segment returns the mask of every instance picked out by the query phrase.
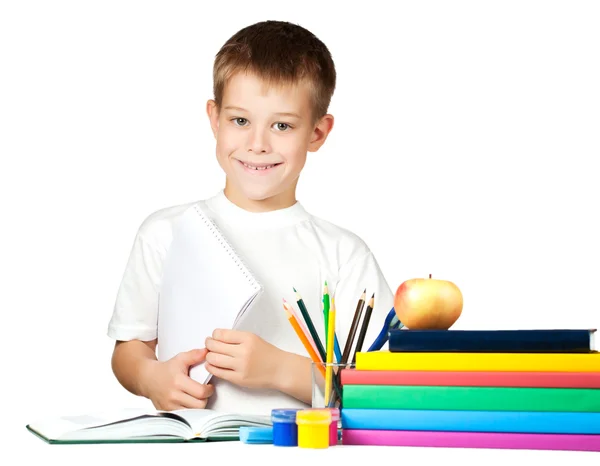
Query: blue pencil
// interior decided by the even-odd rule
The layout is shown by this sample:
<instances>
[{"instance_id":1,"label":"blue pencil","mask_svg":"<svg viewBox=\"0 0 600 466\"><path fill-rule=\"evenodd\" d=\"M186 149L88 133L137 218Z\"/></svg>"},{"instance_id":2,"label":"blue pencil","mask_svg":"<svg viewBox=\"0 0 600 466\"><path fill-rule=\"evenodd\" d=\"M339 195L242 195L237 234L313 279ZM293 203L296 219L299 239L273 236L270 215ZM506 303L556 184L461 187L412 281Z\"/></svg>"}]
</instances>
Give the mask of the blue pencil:
<instances>
[{"instance_id":1,"label":"blue pencil","mask_svg":"<svg viewBox=\"0 0 600 466\"><path fill-rule=\"evenodd\" d=\"M334 336L334 349L336 360L337 363L341 362L342 358L342 356L339 344L336 333Z\"/></svg>"}]
</instances>

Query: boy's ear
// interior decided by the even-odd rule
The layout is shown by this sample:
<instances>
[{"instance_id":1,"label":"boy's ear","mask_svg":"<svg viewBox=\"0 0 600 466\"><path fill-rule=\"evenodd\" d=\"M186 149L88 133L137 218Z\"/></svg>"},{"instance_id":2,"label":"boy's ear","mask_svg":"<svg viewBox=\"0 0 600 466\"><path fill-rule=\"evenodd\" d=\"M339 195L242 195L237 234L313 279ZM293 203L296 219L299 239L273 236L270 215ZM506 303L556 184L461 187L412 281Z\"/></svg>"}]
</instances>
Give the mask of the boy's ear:
<instances>
[{"instance_id":1,"label":"boy's ear","mask_svg":"<svg viewBox=\"0 0 600 466\"><path fill-rule=\"evenodd\" d=\"M207 101L206 108L207 113L210 123L213 134L216 139L219 125L219 113L217 105L214 100L211 99Z\"/></svg>"},{"instance_id":2,"label":"boy's ear","mask_svg":"<svg viewBox=\"0 0 600 466\"><path fill-rule=\"evenodd\" d=\"M334 118L332 114L327 114L321 118L314 129L308 147L308 152L315 152L324 144L326 139L333 128L334 122Z\"/></svg>"}]
</instances>

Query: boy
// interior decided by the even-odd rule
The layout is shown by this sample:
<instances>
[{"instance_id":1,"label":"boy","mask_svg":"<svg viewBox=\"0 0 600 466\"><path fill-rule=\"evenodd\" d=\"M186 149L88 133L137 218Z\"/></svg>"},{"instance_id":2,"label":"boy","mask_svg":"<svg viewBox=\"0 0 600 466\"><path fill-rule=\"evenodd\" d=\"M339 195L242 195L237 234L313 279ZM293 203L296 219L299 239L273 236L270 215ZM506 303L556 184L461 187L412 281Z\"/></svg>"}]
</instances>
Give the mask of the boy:
<instances>
[{"instance_id":1,"label":"boy","mask_svg":"<svg viewBox=\"0 0 600 466\"><path fill-rule=\"evenodd\" d=\"M368 299L375 293L375 305L363 350L372 343L393 303L393 295L372 253L363 241L352 233L309 214L295 198L296 186L308 152L315 152L322 146L333 126L333 118L327 111L335 86L336 72L329 51L321 41L303 27L285 22L265 21L244 28L229 39L216 56L214 67L214 99L209 100L206 109L215 138L217 161L227 176L224 189L212 197L196 203L212 218L264 286L264 293L236 329L217 329L205 340L201 337L196 348L165 361L156 360L158 305L162 265L169 248L174 221L192 204L164 208L148 216L139 228L118 293L107 335L116 340L112 361L113 370L120 383L130 392L149 398L157 409L204 408L243 413L268 414L275 407L307 407L311 402L311 361L286 317L282 297L296 308L295 288L300 292L320 337L324 339L322 304L323 284L327 281L330 294L335 297L337 338L343 350L358 299L366 287ZM209 384L202 384L188 377L189 367L202 362L213 376Z\"/></svg>"}]
</instances>

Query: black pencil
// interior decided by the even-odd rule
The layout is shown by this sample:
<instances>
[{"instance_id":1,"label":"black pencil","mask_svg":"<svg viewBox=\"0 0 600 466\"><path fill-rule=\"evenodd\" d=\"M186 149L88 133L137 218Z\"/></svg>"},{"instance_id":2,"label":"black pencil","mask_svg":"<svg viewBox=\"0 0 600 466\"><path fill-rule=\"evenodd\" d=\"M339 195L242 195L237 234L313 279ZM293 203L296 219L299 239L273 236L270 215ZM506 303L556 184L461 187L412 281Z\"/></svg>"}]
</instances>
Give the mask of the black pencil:
<instances>
[{"instance_id":1,"label":"black pencil","mask_svg":"<svg viewBox=\"0 0 600 466\"><path fill-rule=\"evenodd\" d=\"M369 323L371 315L374 305L374 292L371 298L365 311L365 314L361 329L359 334L357 343L352 361L352 364L355 364L356 360L356 353L361 351L364 341Z\"/></svg>"},{"instance_id":2,"label":"black pencil","mask_svg":"<svg viewBox=\"0 0 600 466\"><path fill-rule=\"evenodd\" d=\"M326 353L321 341L316 330L312 321L309 315L306 307L298 291L294 288L294 293L295 291L298 306L301 312L307 327L314 341L320 356L323 362L327 361L326 360Z\"/></svg>"},{"instance_id":3,"label":"black pencil","mask_svg":"<svg viewBox=\"0 0 600 466\"><path fill-rule=\"evenodd\" d=\"M355 312L348 335L341 360L341 364L346 364L348 361L358 326L364 306L365 302L366 294L366 287L359 299L357 305Z\"/></svg>"}]
</instances>

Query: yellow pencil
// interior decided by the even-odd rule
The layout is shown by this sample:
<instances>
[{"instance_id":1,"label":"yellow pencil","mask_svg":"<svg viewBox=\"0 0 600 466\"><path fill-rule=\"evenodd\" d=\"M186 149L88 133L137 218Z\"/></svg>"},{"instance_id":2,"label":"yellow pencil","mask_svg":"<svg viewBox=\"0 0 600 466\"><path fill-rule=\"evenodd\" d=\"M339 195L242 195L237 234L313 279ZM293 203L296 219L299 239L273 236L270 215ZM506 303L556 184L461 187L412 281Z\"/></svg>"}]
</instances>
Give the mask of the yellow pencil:
<instances>
[{"instance_id":1,"label":"yellow pencil","mask_svg":"<svg viewBox=\"0 0 600 466\"><path fill-rule=\"evenodd\" d=\"M333 361L334 345L335 323L335 314L336 314L334 297L331 297L331 306L328 317L328 332L326 356L326 363L325 396L325 407L329 407L333 373L333 369L332 365Z\"/></svg>"}]
</instances>

